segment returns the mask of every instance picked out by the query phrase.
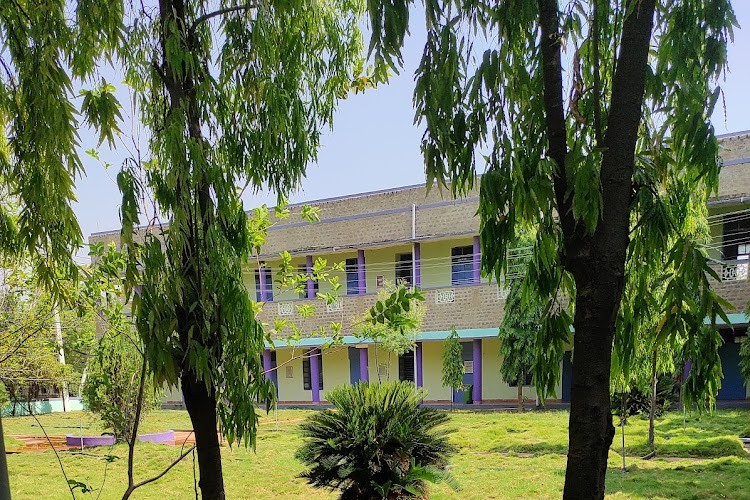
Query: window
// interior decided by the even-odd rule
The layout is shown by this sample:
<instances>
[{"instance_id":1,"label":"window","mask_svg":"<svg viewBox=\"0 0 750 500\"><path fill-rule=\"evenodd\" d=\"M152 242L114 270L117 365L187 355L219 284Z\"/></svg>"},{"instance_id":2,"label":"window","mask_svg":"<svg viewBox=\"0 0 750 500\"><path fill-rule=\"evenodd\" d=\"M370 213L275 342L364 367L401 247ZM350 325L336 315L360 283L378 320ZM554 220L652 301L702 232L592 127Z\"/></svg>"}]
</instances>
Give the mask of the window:
<instances>
[{"instance_id":1,"label":"window","mask_svg":"<svg viewBox=\"0 0 750 500\"><path fill-rule=\"evenodd\" d=\"M358 269L358 262L356 258L350 258L345 260L346 284L346 295L357 295L360 293L360 289Z\"/></svg>"},{"instance_id":2,"label":"window","mask_svg":"<svg viewBox=\"0 0 750 500\"><path fill-rule=\"evenodd\" d=\"M723 228L723 238L722 251L724 260L748 260L748 254L750 254L750 219L745 218L737 220L736 216L725 217Z\"/></svg>"},{"instance_id":3,"label":"window","mask_svg":"<svg viewBox=\"0 0 750 500\"><path fill-rule=\"evenodd\" d=\"M397 285L403 283L406 285L410 285L413 280L413 266L412 253L407 253L405 254L400 254L396 255L395 276Z\"/></svg>"},{"instance_id":4,"label":"window","mask_svg":"<svg viewBox=\"0 0 750 500\"><path fill-rule=\"evenodd\" d=\"M317 357L319 368L319 390L323 390L323 358L318 348L314 350L308 350L303 358L303 386L304 390L311 390L311 373L310 356L313 355Z\"/></svg>"},{"instance_id":5,"label":"window","mask_svg":"<svg viewBox=\"0 0 750 500\"><path fill-rule=\"evenodd\" d=\"M403 354L399 357L399 381L410 381L414 382L414 352L410 351Z\"/></svg>"},{"instance_id":6,"label":"window","mask_svg":"<svg viewBox=\"0 0 750 500\"><path fill-rule=\"evenodd\" d=\"M452 285L458 285L474 283L473 260L473 246L469 245L470 246L453 247L451 250L451 271Z\"/></svg>"},{"instance_id":7,"label":"window","mask_svg":"<svg viewBox=\"0 0 750 500\"><path fill-rule=\"evenodd\" d=\"M523 386L531 386L533 385L532 381L533 377L532 373L528 372L524 373L524 381ZM508 385L511 387L517 387L518 385L517 381L512 382Z\"/></svg>"},{"instance_id":8,"label":"window","mask_svg":"<svg viewBox=\"0 0 750 500\"><path fill-rule=\"evenodd\" d=\"M272 273L270 268L265 268L264 272L265 284L264 288L266 296L266 301L273 301L273 278ZM260 270L256 269L255 272L255 279L256 301L261 302L261 295Z\"/></svg>"},{"instance_id":9,"label":"window","mask_svg":"<svg viewBox=\"0 0 750 500\"><path fill-rule=\"evenodd\" d=\"M318 281L313 280L313 293L312 297L309 296L308 291L308 283L306 282L303 284L304 288L299 294L299 298L304 299L315 299L319 290L319 285ZM307 269L306 265L302 265L299 269L299 274L307 274Z\"/></svg>"}]
</instances>

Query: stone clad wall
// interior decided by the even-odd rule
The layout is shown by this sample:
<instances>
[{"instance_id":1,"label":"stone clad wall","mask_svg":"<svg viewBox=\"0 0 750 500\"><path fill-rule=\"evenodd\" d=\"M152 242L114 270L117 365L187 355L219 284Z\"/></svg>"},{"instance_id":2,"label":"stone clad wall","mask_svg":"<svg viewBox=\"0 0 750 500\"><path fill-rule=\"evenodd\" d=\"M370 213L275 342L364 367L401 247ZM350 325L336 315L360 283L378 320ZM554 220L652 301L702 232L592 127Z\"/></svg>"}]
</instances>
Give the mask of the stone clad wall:
<instances>
[{"instance_id":1,"label":"stone clad wall","mask_svg":"<svg viewBox=\"0 0 750 500\"><path fill-rule=\"evenodd\" d=\"M727 137L720 140L720 152L724 165L720 174L719 197L721 199L745 196L750 196L750 132Z\"/></svg>"},{"instance_id":2,"label":"stone clad wall","mask_svg":"<svg viewBox=\"0 0 750 500\"><path fill-rule=\"evenodd\" d=\"M422 331L445 331L454 326L459 329L495 328L499 326L502 316L504 300L500 297L496 284L480 284L455 287L449 287L425 291L425 316L422 327ZM375 304L376 294L340 297L341 305L340 310L330 311L322 300L302 300L275 302L269 302L264 305L263 312L258 316L261 321L273 328L274 318L283 319L293 322L304 333L314 332L322 327L327 335L331 333L330 326L332 322L342 323L342 334L352 335L353 325ZM302 317L295 307L303 304L314 304L316 309L312 317ZM443 298L451 296L451 290L453 295L453 302L438 302L438 293ZM281 332L280 338L292 334L288 328ZM279 310L291 311L289 315L279 316Z\"/></svg>"}]
</instances>

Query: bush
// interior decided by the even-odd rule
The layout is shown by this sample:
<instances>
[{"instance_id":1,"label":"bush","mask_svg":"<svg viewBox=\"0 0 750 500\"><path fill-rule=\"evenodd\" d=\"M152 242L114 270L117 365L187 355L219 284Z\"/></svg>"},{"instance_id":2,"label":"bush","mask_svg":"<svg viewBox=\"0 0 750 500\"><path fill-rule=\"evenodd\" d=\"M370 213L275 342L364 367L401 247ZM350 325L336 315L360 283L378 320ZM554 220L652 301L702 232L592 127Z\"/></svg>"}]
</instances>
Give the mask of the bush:
<instances>
[{"instance_id":1,"label":"bush","mask_svg":"<svg viewBox=\"0 0 750 500\"><path fill-rule=\"evenodd\" d=\"M342 386L330 392L326 397L335 409L321 411L309 417L301 426L305 442L296 455L309 469L300 475L315 487L340 490L342 499L395 499L426 496L427 482L445 482L456 489L455 482L446 471L449 456L456 452L455 447L448 442L448 436L452 431L440 426L447 422L449 416L437 410L419 406L426 394L424 390L416 390L411 382L365 383L360 382L352 386Z\"/></svg>"},{"instance_id":2,"label":"bush","mask_svg":"<svg viewBox=\"0 0 750 500\"><path fill-rule=\"evenodd\" d=\"M140 377L143 360L142 356L133 343L125 334L120 334L110 331L101 339L96 356L91 361L86 381L82 391L82 398L85 406L101 418L106 427L110 428L118 442L129 441L134 427L140 384ZM140 415L141 419L151 410L158 406L160 396L147 377L144 388L142 410Z\"/></svg>"},{"instance_id":3,"label":"bush","mask_svg":"<svg viewBox=\"0 0 750 500\"><path fill-rule=\"evenodd\" d=\"M612 396L612 410L615 415L621 416L624 403L625 410L625 417L637 415L649 415L651 406L650 394L636 389L626 393L617 393ZM677 398L675 395L675 384L672 378L668 376L663 376L658 378L657 383L657 392L655 412L655 417L660 418L669 408L673 404L677 402Z\"/></svg>"}]
</instances>

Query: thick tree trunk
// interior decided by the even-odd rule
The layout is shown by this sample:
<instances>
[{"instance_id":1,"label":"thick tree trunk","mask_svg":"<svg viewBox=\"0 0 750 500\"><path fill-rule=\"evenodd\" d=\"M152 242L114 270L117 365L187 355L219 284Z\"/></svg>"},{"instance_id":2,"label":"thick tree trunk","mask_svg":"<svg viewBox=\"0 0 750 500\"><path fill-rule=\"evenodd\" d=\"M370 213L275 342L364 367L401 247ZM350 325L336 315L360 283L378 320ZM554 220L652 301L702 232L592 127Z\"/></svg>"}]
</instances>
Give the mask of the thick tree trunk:
<instances>
[{"instance_id":1,"label":"thick tree trunk","mask_svg":"<svg viewBox=\"0 0 750 500\"><path fill-rule=\"evenodd\" d=\"M651 388L650 403L649 422L648 445L652 452L655 448L655 439L654 424L656 407L657 391L657 354L656 347L654 347L654 351L652 355L651 378Z\"/></svg>"},{"instance_id":2,"label":"thick tree trunk","mask_svg":"<svg viewBox=\"0 0 750 500\"><path fill-rule=\"evenodd\" d=\"M2 417L0 414L0 500L11 500L9 478L6 455L4 444L4 434L2 424Z\"/></svg>"},{"instance_id":3,"label":"thick tree trunk","mask_svg":"<svg viewBox=\"0 0 750 500\"><path fill-rule=\"evenodd\" d=\"M610 390L609 386L614 325L621 295L621 286L615 286L623 277L610 276L608 280L601 275L601 279L613 286L610 293L602 294L596 281L577 282L577 296L575 320L574 350L575 354L573 366L571 393L571 408L569 424L569 448L564 493L565 499L599 499L604 497L608 453L615 433L610 405Z\"/></svg>"},{"instance_id":4,"label":"thick tree trunk","mask_svg":"<svg viewBox=\"0 0 750 500\"><path fill-rule=\"evenodd\" d=\"M186 407L192 423L195 436L200 478L199 483L203 500L225 500L220 446L217 425L216 409L217 405L214 395L210 393L204 382L196 377L193 371L187 369L180 378Z\"/></svg>"},{"instance_id":5,"label":"thick tree trunk","mask_svg":"<svg viewBox=\"0 0 750 500\"><path fill-rule=\"evenodd\" d=\"M643 105L649 50L656 0L628 0L613 80L605 132L596 130L597 141L604 140L600 175L602 212L594 234L588 234L583 223L575 219L571 205L575 188L568 184L567 159L568 149L561 53L562 42L559 0L538 0L541 34L545 114L549 157L558 165L553 180L557 209L564 238L564 250L561 256L562 265L573 274L576 286L574 351L569 432L569 449L564 494L565 499L602 499L604 495L608 451L614 435L610 405L610 365L616 318L622 294L629 229L635 152Z\"/></svg>"}]
</instances>

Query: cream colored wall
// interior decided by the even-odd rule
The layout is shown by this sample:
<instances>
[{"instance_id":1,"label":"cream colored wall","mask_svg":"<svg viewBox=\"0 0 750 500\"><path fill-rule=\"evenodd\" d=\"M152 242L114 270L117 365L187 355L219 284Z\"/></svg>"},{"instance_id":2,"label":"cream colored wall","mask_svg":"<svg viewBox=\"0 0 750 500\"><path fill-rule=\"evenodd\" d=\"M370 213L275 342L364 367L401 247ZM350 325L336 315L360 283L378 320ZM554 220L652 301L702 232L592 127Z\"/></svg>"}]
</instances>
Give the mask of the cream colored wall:
<instances>
[{"instance_id":1,"label":"cream colored wall","mask_svg":"<svg viewBox=\"0 0 750 500\"><path fill-rule=\"evenodd\" d=\"M710 257L721 261L721 248L723 229L723 222L721 218L712 220L710 230L712 241L711 245L719 247L708 251ZM725 205L717 207L711 207L710 216L720 215L730 212L735 212L747 208L747 205Z\"/></svg>"},{"instance_id":2,"label":"cream colored wall","mask_svg":"<svg viewBox=\"0 0 750 500\"><path fill-rule=\"evenodd\" d=\"M348 348L344 346L335 346L323 350L323 380L324 390L320 392L320 397L321 401L325 399L325 395L330 391L339 386L350 383L350 369L348 355Z\"/></svg>"},{"instance_id":3,"label":"cream colored wall","mask_svg":"<svg viewBox=\"0 0 750 500\"><path fill-rule=\"evenodd\" d=\"M276 282L276 274L279 269L279 260L267 260L266 264L273 276L274 284L273 294L274 296L274 302L279 302L299 300L299 294L293 290L287 288L281 291ZM314 261L320 258L325 259L328 267L341 263L342 268L347 258L356 258L356 252L351 251L332 254L324 254L312 256ZM247 266L246 271L243 275L243 280L253 300L255 297L255 278L254 273L257 266L253 263ZM342 296L346 295L346 276L345 271L336 271L329 274L331 278L338 277L338 281L341 286L339 290L338 294ZM299 269L306 266L306 257L302 256L296 256L291 260L293 269ZM333 285L327 282L319 282L319 292L324 293L333 291Z\"/></svg>"},{"instance_id":4,"label":"cream colored wall","mask_svg":"<svg viewBox=\"0 0 750 500\"><path fill-rule=\"evenodd\" d=\"M279 401L312 401L311 391L303 389L302 361L301 356L305 350L302 349L281 348L276 350L277 361L278 371L277 369L278 391ZM289 365L292 369L293 378L287 378L286 371ZM324 360L324 369L326 368Z\"/></svg>"},{"instance_id":5,"label":"cream colored wall","mask_svg":"<svg viewBox=\"0 0 750 500\"><path fill-rule=\"evenodd\" d=\"M447 287L451 286L451 248L453 247L472 243L457 243L453 240L443 240L445 241L425 242L421 243L420 247L421 259L421 283L423 288Z\"/></svg>"},{"instance_id":6,"label":"cream colored wall","mask_svg":"<svg viewBox=\"0 0 750 500\"><path fill-rule=\"evenodd\" d=\"M452 285L451 280L451 249L455 247L473 245L473 237L469 236L460 238L422 242L420 250L421 252L421 266L422 288L432 288L449 287ZM488 282L488 279L483 277L480 282Z\"/></svg>"},{"instance_id":7,"label":"cream colored wall","mask_svg":"<svg viewBox=\"0 0 750 500\"><path fill-rule=\"evenodd\" d=\"M495 338L486 338L482 340L482 393L483 400L513 400L517 399L517 387L512 387L503 381L500 374L500 368L502 363L502 359L499 353L500 345L499 339ZM523 391L524 398L531 401L535 401L537 394L535 387L524 386ZM560 380L556 388L556 396L558 400L562 395L562 384Z\"/></svg>"},{"instance_id":8,"label":"cream colored wall","mask_svg":"<svg viewBox=\"0 0 750 500\"><path fill-rule=\"evenodd\" d=\"M373 382L382 381L399 381L398 364L398 356L388 351L373 344L368 345L368 371L369 381ZM385 366L385 373L381 373L380 378L378 372L378 366Z\"/></svg>"},{"instance_id":9,"label":"cream colored wall","mask_svg":"<svg viewBox=\"0 0 750 500\"><path fill-rule=\"evenodd\" d=\"M382 275L387 282L395 283L395 263L397 254L412 253L412 244L405 244L382 248L378 248L365 250L366 280L368 294L377 292L377 276Z\"/></svg>"},{"instance_id":10,"label":"cream colored wall","mask_svg":"<svg viewBox=\"0 0 750 500\"><path fill-rule=\"evenodd\" d=\"M451 388L442 386L442 357L444 349L444 341L428 341L422 343L423 386L427 391L426 401L449 401L452 399L451 392Z\"/></svg>"}]
</instances>

